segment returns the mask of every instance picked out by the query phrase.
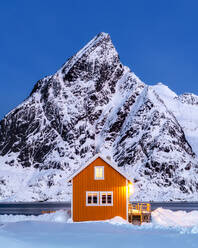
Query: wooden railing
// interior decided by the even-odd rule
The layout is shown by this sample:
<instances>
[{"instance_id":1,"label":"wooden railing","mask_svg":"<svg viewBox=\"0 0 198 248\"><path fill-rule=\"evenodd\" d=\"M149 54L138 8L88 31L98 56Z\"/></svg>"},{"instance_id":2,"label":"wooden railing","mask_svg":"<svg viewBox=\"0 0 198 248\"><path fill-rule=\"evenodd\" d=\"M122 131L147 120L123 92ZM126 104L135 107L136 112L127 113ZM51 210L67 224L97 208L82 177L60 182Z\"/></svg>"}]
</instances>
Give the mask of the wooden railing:
<instances>
[{"instance_id":1,"label":"wooden railing","mask_svg":"<svg viewBox=\"0 0 198 248\"><path fill-rule=\"evenodd\" d=\"M141 222L150 222L151 216L151 205L148 203L140 203L130 204L129 202L128 209L128 218L129 222L133 224L140 225L143 223Z\"/></svg>"}]
</instances>

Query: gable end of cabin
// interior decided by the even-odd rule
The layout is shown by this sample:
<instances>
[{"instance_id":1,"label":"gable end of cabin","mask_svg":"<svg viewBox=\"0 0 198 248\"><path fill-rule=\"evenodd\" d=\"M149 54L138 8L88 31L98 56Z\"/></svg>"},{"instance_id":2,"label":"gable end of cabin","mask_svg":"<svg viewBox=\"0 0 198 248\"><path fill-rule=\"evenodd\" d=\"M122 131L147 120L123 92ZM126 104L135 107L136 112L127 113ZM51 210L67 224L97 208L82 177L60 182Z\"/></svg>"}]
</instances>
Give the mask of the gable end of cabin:
<instances>
[{"instance_id":1,"label":"gable end of cabin","mask_svg":"<svg viewBox=\"0 0 198 248\"><path fill-rule=\"evenodd\" d=\"M125 219L128 219L128 179L121 174L106 161L102 157L97 157L97 158L89 163L89 164L73 177L72 182L72 213L73 221L82 221L103 220L110 219L116 216L120 216Z\"/></svg>"}]
</instances>

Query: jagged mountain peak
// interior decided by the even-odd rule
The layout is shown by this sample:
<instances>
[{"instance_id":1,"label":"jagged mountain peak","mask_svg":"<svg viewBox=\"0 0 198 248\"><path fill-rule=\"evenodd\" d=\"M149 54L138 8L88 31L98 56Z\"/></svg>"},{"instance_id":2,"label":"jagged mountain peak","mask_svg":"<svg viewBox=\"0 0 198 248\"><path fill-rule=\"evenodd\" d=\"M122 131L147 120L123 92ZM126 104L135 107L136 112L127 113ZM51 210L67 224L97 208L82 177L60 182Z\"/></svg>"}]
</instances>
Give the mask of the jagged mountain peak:
<instances>
[{"instance_id":1,"label":"jagged mountain peak","mask_svg":"<svg viewBox=\"0 0 198 248\"><path fill-rule=\"evenodd\" d=\"M113 44L109 35L110 34L104 33L100 33L96 36L89 42L78 52L68 60L58 72L59 73L67 74L71 69L73 67L80 61L81 65L83 61L84 68L81 68L82 70L87 68L92 69L90 67L97 66L97 64L108 64L112 62L118 61L118 54Z\"/></svg>"},{"instance_id":2,"label":"jagged mountain peak","mask_svg":"<svg viewBox=\"0 0 198 248\"><path fill-rule=\"evenodd\" d=\"M46 82L48 84L57 81L61 82L63 87L69 87L77 82L77 83L82 82L86 83L92 81L92 83L96 85L96 90L101 88L104 82L109 81L113 74L122 74L124 68L120 61L119 56L110 38L109 34L102 32L96 36L89 42L78 52L73 56L67 60L65 64L52 76L50 76L38 81L30 95L31 95L42 88L47 88ZM86 84L83 85L86 87ZM120 75L116 76L119 77Z\"/></svg>"},{"instance_id":3,"label":"jagged mountain peak","mask_svg":"<svg viewBox=\"0 0 198 248\"><path fill-rule=\"evenodd\" d=\"M146 86L128 67L123 66L108 34L100 33L62 66L54 75L43 78L37 82L30 96L21 104L7 115L0 123L0 197L15 200L67 200L66 196L70 194L70 189L65 183L66 179L71 173L94 155L98 149L106 156L111 156L120 168L134 178L141 193L136 199L155 200L160 200L196 198L198 189L197 178L197 150L198 137L197 130L198 112L196 106L184 104L177 99L177 95L162 83L155 86ZM183 109L185 105L185 119ZM12 185L14 180L17 185Z\"/></svg>"}]
</instances>

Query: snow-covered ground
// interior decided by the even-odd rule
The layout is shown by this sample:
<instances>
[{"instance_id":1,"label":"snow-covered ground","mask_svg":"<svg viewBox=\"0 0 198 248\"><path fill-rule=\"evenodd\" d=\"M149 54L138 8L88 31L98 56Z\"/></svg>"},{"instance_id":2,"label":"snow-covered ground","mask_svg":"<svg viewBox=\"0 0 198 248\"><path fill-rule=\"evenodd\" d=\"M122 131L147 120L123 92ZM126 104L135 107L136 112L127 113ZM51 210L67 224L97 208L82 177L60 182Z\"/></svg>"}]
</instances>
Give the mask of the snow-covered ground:
<instances>
[{"instance_id":1,"label":"snow-covered ground","mask_svg":"<svg viewBox=\"0 0 198 248\"><path fill-rule=\"evenodd\" d=\"M189 248L198 247L198 211L194 211L190 213L182 212L184 211L173 212L169 210L157 209L152 214L152 223L141 225L143 226L134 226L128 223L119 217L116 217L110 221L96 222L72 223L65 213L61 211L51 214L47 214L40 216L0 216L0 247L21 248L26 248L65 247L63 248L72 247L92 247L116 247L155 248L172 247Z\"/></svg>"}]
</instances>

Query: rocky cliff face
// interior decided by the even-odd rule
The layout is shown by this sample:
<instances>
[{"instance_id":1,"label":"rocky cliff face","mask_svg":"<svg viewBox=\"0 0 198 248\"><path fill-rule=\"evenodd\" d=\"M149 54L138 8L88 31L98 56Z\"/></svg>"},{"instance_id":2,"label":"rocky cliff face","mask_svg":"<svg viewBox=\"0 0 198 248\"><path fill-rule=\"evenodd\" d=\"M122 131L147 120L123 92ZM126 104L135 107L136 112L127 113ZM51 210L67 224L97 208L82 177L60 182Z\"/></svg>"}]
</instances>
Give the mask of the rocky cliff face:
<instances>
[{"instance_id":1,"label":"rocky cliff face","mask_svg":"<svg viewBox=\"0 0 198 248\"><path fill-rule=\"evenodd\" d=\"M70 188L66 182L66 178L75 170L99 151L105 155L111 157L122 170L133 178L136 184L136 193L133 199L149 200L196 199L198 190L198 168L196 144L198 143L198 131L196 127L196 116L198 116L198 107L196 103L197 95L178 96L161 83L155 86L148 86L141 82L127 67L122 65L117 52L114 47L108 34L101 33L92 40L81 50L67 61L60 70L53 75L38 81L30 95L24 102L8 114L0 123L0 199L15 200L68 200L70 196ZM193 108L193 118L184 113L181 114L187 117L182 119L178 108L188 110ZM193 123L190 127L189 122Z\"/></svg>"}]
</instances>

